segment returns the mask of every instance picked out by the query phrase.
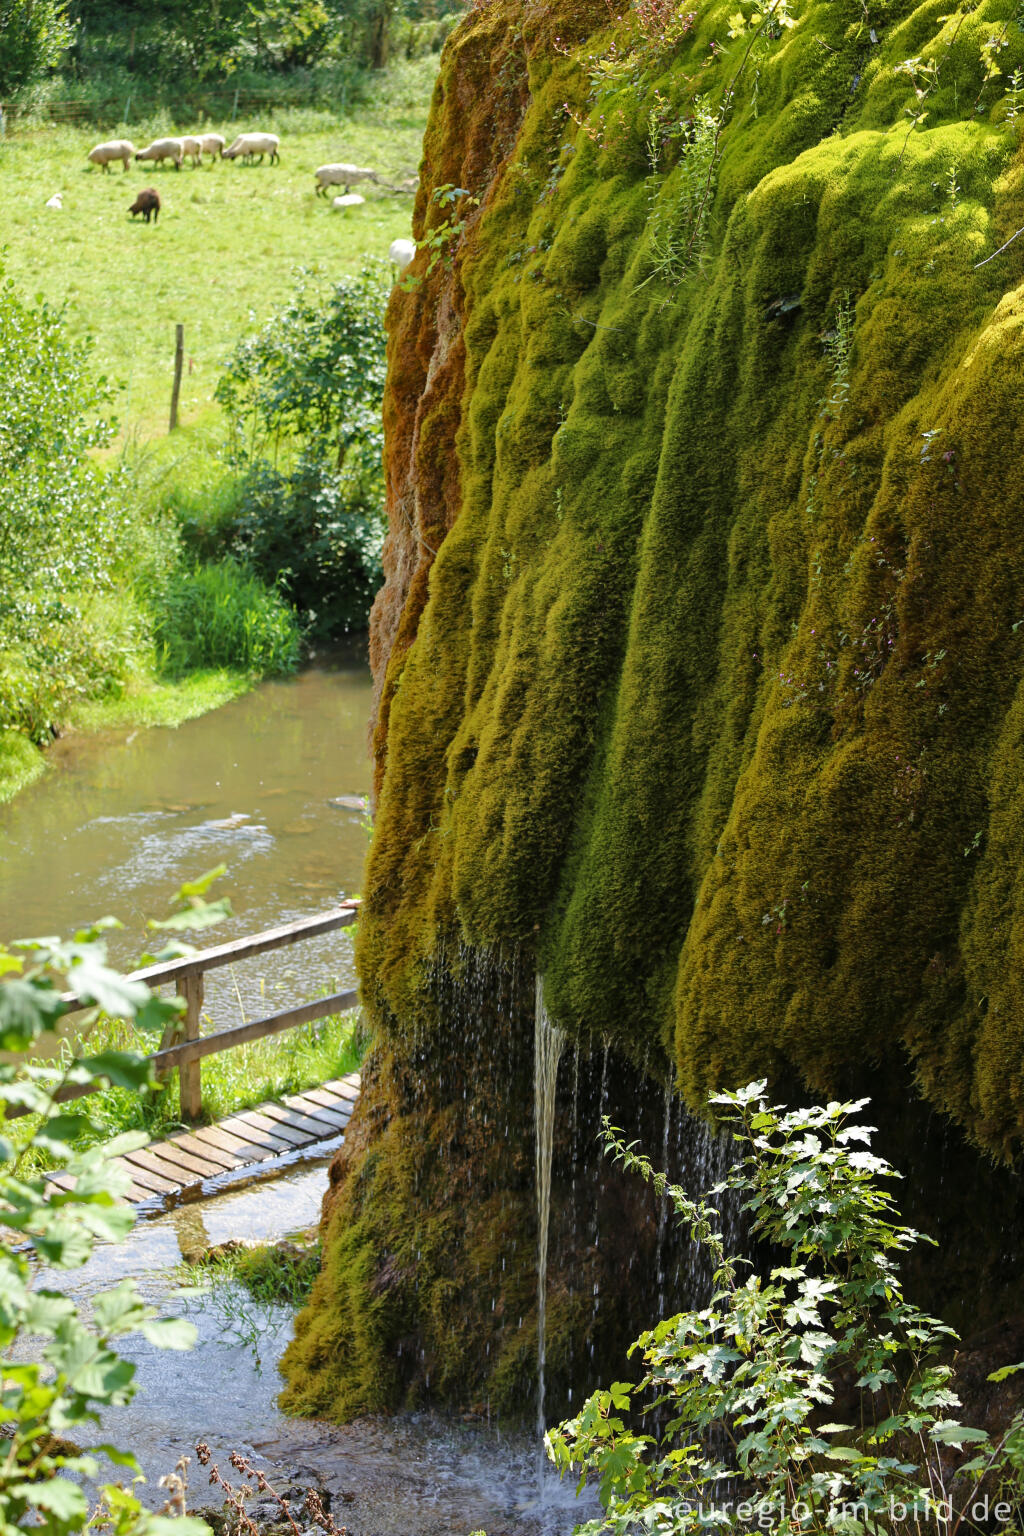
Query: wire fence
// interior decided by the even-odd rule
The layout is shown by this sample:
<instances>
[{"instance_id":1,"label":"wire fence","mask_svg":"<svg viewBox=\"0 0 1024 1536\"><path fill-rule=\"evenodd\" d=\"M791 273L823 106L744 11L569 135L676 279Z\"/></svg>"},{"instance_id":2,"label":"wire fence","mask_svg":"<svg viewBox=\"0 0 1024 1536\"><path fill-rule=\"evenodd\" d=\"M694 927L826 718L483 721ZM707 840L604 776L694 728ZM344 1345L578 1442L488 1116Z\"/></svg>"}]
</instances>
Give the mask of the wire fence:
<instances>
[{"instance_id":1,"label":"wire fence","mask_svg":"<svg viewBox=\"0 0 1024 1536\"><path fill-rule=\"evenodd\" d=\"M176 123L198 123L206 119L235 121L259 113L299 107L316 107L333 111L343 117L356 92L347 83L329 89L317 85L301 88L260 89L240 86L183 91L170 103L132 94L100 99L58 99L0 106L0 126L5 120L8 131L36 122L104 127L143 121L158 112L168 112Z\"/></svg>"}]
</instances>

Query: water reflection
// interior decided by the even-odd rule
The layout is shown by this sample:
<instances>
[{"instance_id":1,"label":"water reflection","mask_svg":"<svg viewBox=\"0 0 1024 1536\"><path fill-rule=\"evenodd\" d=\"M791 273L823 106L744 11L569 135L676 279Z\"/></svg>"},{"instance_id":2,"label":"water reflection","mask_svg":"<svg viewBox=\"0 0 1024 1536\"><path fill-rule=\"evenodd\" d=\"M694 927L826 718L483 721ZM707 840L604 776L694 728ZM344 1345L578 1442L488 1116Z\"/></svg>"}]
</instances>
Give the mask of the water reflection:
<instances>
[{"instance_id":1,"label":"water reflection","mask_svg":"<svg viewBox=\"0 0 1024 1536\"><path fill-rule=\"evenodd\" d=\"M169 898L181 883L221 862L229 868L220 888L229 893L237 916L210 936L210 943L318 912L359 887L367 840L358 798L370 787L365 734L371 694L370 673L356 648L289 680L265 683L249 695L175 730L159 728L67 738L52 749L53 770L0 812L0 939L64 932L111 912L127 925L109 944L115 961L131 966L147 945L145 918L165 914ZM335 986L352 984L351 937L343 932L209 976L206 1005L221 1028Z\"/></svg>"}]
</instances>

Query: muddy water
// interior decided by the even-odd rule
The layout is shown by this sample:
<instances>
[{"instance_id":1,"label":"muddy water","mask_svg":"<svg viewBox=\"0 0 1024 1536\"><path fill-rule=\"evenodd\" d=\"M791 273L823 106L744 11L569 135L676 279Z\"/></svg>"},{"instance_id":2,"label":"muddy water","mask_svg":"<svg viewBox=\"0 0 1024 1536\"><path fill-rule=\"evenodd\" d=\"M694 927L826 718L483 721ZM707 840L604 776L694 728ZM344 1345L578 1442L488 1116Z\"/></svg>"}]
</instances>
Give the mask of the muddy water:
<instances>
[{"instance_id":1,"label":"muddy water","mask_svg":"<svg viewBox=\"0 0 1024 1536\"><path fill-rule=\"evenodd\" d=\"M205 1438L222 1470L235 1481L227 1456L240 1449L278 1486L320 1484L330 1491L338 1517L352 1536L440 1536L486 1529L488 1535L559 1536L596 1512L591 1501L577 1503L572 1488L552 1477L538 1495L535 1442L488 1424L468 1424L427 1413L339 1426L283 1418L274 1403L281 1382L275 1365L292 1331L287 1309L253 1303L233 1289L218 1287L205 1296L182 1295L181 1253L201 1242L274 1241L316 1222L325 1179L323 1160L295 1166L272 1183L225 1193L139 1223L125 1244L101 1247L85 1269L57 1281L87 1305L89 1296L133 1274L144 1294L166 1314L188 1315L198 1329L199 1341L191 1353L161 1351L134 1337L119 1346L136 1363L138 1392L130 1406L103 1414L102 1437L137 1454L149 1481L144 1493L150 1503L160 1502L158 1480L183 1455L192 1455L190 1502L197 1506L216 1504L194 1459L195 1442ZM248 1338L258 1336L258 1359Z\"/></svg>"},{"instance_id":2,"label":"muddy water","mask_svg":"<svg viewBox=\"0 0 1024 1536\"><path fill-rule=\"evenodd\" d=\"M216 890L230 895L236 916L198 942L214 943L328 908L342 895L357 892L368 839L360 810L329 802L363 794L370 784L365 735L370 703L370 674L360 651L352 650L287 681L269 682L231 704L174 729L158 728L66 738L53 746L53 770L0 811L0 940L66 932L109 913L127 925L109 943L114 960L130 967L147 948L146 918L163 916L178 885L223 862L228 870ZM303 944L207 977L207 1007L220 1028L260 1014L352 980L351 941L345 933Z\"/></svg>"}]
</instances>

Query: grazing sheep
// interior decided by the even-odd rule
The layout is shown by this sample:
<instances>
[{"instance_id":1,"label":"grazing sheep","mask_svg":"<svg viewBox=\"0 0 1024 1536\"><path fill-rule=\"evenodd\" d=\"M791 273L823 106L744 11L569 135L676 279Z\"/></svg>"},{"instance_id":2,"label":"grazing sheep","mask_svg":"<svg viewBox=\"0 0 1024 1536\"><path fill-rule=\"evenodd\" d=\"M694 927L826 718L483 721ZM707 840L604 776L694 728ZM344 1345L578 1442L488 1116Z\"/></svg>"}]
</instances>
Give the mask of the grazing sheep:
<instances>
[{"instance_id":1,"label":"grazing sheep","mask_svg":"<svg viewBox=\"0 0 1024 1536\"><path fill-rule=\"evenodd\" d=\"M417 248L416 244L413 240L405 238L398 238L392 242L389 248L389 260L396 268L399 275L409 266L415 256Z\"/></svg>"},{"instance_id":2,"label":"grazing sheep","mask_svg":"<svg viewBox=\"0 0 1024 1536\"><path fill-rule=\"evenodd\" d=\"M147 160L161 162L165 159L172 159L176 170L180 170L183 157L182 140L178 138L157 139L144 149L135 152L136 161Z\"/></svg>"},{"instance_id":3,"label":"grazing sheep","mask_svg":"<svg viewBox=\"0 0 1024 1536\"><path fill-rule=\"evenodd\" d=\"M157 221L161 205L161 201L158 191L153 188L145 188L139 192L134 203L130 206L129 211L133 218L137 213L142 213L145 221L148 225L151 214L155 223Z\"/></svg>"},{"instance_id":4,"label":"grazing sheep","mask_svg":"<svg viewBox=\"0 0 1024 1536\"><path fill-rule=\"evenodd\" d=\"M214 160L223 157L226 141L223 136L216 134L199 135L199 140L203 153L209 154Z\"/></svg>"},{"instance_id":5,"label":"grazing sheep","mask_svg":"<svg viewBox=\"0 0 1024 1536\"><path fill-rule=\"evenodd\" d=\"M112 161L121 160L124 172L128 170L132 156L136 153L133 144L126 140L106 141L94 147L89 153L87 157L91 163L101 166L104 172L108 172Z\"/></svg>"},{"instance_id":6,"label":"grazing sheep","mask_svg":"<svg viewBox=\"0 0 1024 1536\"><path fill-rule=\"evenodd\" d=\"M266 133L250 133L239 135L228 149L223 152L223 157L233 159L241 156L246 163L251 163L257 156L261 163L264 155L269 155L271 165L280 159L278 151L279 139L277 135Z\"/></svg>"},{"instance_id":7,"label":"grazing sheep","mask_svg":"<svg viewBox=\"0 0 1024 1536\"><path fill-rule=\"evenodd\" d=\"M377 182L377 175L372 170L345 163L333 163L322 166L315 171L317 196L324 194L329 186L341 185L347 193L352 184L362 181Z\"/></svg>"},{"instance_id":8,"label":"grazing sheep","mask_svg":"<svg viewBox=\"0 0 1024 1536\"><path fill-rule=\"evenodd\" d=\"M333 208L337 210L343 210L350 207L360 206L365 204L365 198L357 193L346 193L346 194L335 197L332 204Z\"/></svg>"},{"instance_id":9,"label":"grazing sheep","mask_svg":"<svg viewBox=\"0 0 1024 1536\"><path fill-rule=\"evenodd\" d=\"M58 192L52 195L45 203L45 207L53 209L62 210L62 194Z\"/></svg>"},{"instance_id":10,"label":"grazing sheep","mask_svg":"<svg viewBox=\"0 0 1024 1536\"><path fill-rule=\"evenodd\" d=\"M183 158L191 159L193 166L197 166L201 163L202 153L202 144L199 138L191 136L183 136L181 141Z\"/></svg>"}]
</instances>

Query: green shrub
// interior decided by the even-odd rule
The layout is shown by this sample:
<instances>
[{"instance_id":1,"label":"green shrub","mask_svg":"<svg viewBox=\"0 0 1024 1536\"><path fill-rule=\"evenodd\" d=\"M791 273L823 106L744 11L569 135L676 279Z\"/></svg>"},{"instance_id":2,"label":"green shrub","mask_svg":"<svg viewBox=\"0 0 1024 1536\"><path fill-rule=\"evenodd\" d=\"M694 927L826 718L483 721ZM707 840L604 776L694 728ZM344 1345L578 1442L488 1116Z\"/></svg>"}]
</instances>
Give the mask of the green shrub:
<instances>
[{"instance_id":1,"label":"green shrub","mask_svg":"<svg viewBox=\"0 0 1024 1536\"><path fill-rule=\"evenodd\" d=\"M954 1330L905 1301L896 1266L922 1235L900 1224L893 1197L879 1183L895 1171L868 1151L873 1129L850 1122L867 1100L787 1112L767 1102L764 1081L710 1101L733 1130L739 1153L726 1178L701 1199L670 1183L604 1120L605 1148L627 1169L649 1180L715 1262L710 1304L666 1319L635 1341L647 1368L639 1387L619 1382L590 1396L578 1415L546 1436L551 1458L564 1473L574 1466L598 1479L605 1516L577 1529L583 1532L702 1532L716 1525L769 1528L786 1536L918 1532L933 1521L949 1532L979 1528L975 1496L986 1495L997 1527L1019 1529L1024 1503L1024 1410L1018 1410L1001 1437L960 1422L952 1369L943 1359L956 1339ZM728 1253L716 1200L734 1198L750 1220L750 1238L765 1243L773 1268ZM630 1429L624 1417L638 1398L650 1410L651 1398L668 1420L660 1437ZM1024 1366L1007 1366L988 1379L1001 1381Z\"/></svg>"},{"instance_id":2,"label":"green shrub","mask_svg":"<svg viewBox=\"0 0 1024 1536\"><path fill-rule=\"evenodd\" d=\"M215 564L184 569L167 587L155 619L155 636L163 672L175 678L194 668L228 666L242 668L260 676L294 672L300 659L301 639L297 619L281 595L230 557Z\"/></svg>"},{"instance_id":3,"label":"green shrub","mask_svg":"<svg viewBox=\"0 0 1024 1536\"><path fill-rule=\"evenodd\" d=\"M224 549L240 557L265 579L280 585L314 632L325 637L364 627L381 575L380 559L384 533L381 406L386 365L384 319L389 286L380 266L369 266L323 293L313 285L311 273L301 272L292 299L255 335L239 343L215 394L228 415L232 433L231 460L239 476L240 497L235 518L220 516L215 527ZM209 540L212 523L205 519L199 529L185 528L196 549Z\"/></svg>"}]
</instances>

